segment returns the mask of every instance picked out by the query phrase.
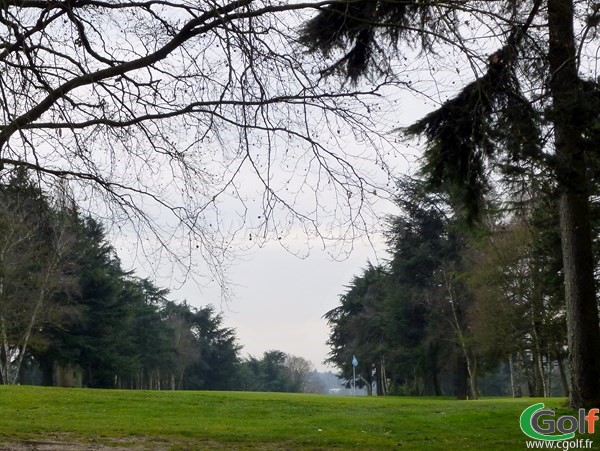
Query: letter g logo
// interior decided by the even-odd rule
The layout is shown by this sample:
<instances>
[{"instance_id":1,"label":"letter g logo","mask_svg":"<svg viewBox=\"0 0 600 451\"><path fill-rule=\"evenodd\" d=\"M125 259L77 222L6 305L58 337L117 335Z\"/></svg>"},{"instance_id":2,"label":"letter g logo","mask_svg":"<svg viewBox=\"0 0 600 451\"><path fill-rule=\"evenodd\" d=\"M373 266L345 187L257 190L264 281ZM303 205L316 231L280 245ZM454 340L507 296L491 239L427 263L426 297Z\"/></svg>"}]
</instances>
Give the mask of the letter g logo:
<instances>
[{"instance_id":1,"label":"letter g logo","mask_svg":"<svg viewBox=\"0 0 600 451\"><path fill-rule=\"evenodd\" d=\"M554 420L542 420L541 422L544 426L540 426L538 422L539 418L543 415L548 415L554 417L554 412L550 410L541 410L545 407L543 403L540 403L533 405L524 410L520 417L520 427L523 433L531 438L538 440L555 441L572 439L576 434L572 432L559 435L548 435L555 432L556 424Z\"/></svg>"}]
</instances>

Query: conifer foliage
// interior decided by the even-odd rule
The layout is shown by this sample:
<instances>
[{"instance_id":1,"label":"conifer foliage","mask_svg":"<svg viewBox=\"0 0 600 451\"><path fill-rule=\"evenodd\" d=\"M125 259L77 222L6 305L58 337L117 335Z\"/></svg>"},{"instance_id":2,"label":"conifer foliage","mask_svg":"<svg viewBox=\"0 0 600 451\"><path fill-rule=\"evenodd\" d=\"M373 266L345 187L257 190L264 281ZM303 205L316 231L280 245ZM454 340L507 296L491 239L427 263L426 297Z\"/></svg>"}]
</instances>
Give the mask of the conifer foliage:
<instances>
[{"instance_id":1,"label":"conifer foliage","mask_svg":"<svg viewBox=\"0 0 600 451\"><path fill-rule=\"evenodd\" d=\"M422 93L425 98L437 98L440 104L434 111L403 130L409 136L426 138L422 172L432 189L449 193L455 205L467 210L471 219L476 218L493 182L500 180L507 170L513 175L534 164L537 176L550 175L559 193L560 226L565 292L565 307L571 375L570 399L572 407L591 407L600 404L600 332L596 291L594 283L590 207L590 163L594 158L593 131L600 112L593 94L597 89L597 44L598 8L590 3L568 0L549 0L481 2L477 1L432 3L390 2L355 2L342 0L323 7L317 15L306 23L303 36L310 49L323 53L327 59L324 74L336 73L355 81L362 75L374 77L381 72L393 73L395 57L409 54L432 73L436 70L430 59L450 66L460 58L473 73L466 81L463 72L460 89L440 94L438 80L432 75L432 88Z\"/></svg>"},{"instance_id":2,"label":"conifer foliage","mask_svg":"<svg viewBox=\"0 0 600 451\"><path fill-rule=\"evenodd\" d=\"M0 310L0 382L4 384L27 383L105 388L166 389L227 388L233 386L240 348L234 330L222 326L222 317L210 306L198 309L184 302L180 304L168 300L168 291L158 287L150 280L140 278L124 270L102 224L90 217L81 217L64 192L51 195L43 192L25 171L18 170L0 184Z\"/></svg>"}]
</instances>

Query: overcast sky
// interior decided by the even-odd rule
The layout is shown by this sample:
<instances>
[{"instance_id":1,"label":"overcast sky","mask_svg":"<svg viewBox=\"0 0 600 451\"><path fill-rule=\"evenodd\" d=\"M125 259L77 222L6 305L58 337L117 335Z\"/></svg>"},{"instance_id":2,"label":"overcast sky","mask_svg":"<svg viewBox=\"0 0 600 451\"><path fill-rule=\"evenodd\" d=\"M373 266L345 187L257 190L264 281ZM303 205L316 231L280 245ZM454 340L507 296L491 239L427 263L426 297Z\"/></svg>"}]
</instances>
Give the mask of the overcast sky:
<instances>
[{"instance_id":1,"label":"overcast sky","mask_svg":"<svg viewBox=\"0 0 600 451\"><path fill-rule=\"evenodd\" d=\"M208 303L213 296L212 303L222 310L227 326L235 328L240 342L244 347L242 354L260 357L264 351L275 349L307 358L320 370L329 369L323 363L328 351L326 344L329 330L322 315L339 304L339 298L354 275L359 274L369 258L373 263L387 255L382 251L377 252L367 243L356 242L356 247L348 259L336 262L324 251L314 248L306 259L301 259L287 252L276 243L272 243L261 249L234 267L231 275L236 284L234 288L235 298L226 304L220 304L218 293L207 290L193 298L186 296L196 304L201 300ZM187 287L174 295L188 293L194 295L193 287ZM384 247L381 240L374 244L380 248Z\"/></svg>"},{"instance_id":2,"label":"overcast sky","mask_svg":"<svg viewBox=\"0 0 600 451\"><path fill-rule=\"evenodd\" d=\"M224 316L224 325L235 329L239 342L243 347L242 356L252 355L259 358L267 350L278 350L309 359L319 371L337 369L322 363L327 357L329 349L326 343L330 331L322 315L339 305L339 298L355 275L360 275L370 260L373 264L384 263L387 257L385 240L381 233L385 216L397 212L396 207L388 200L381 200L375 203L371 219L374 225L369 240L360 238L354 241L352 251L346 256L332 258L330 253L337 253L339 249L322 249L321 243L308 241L300 232L294 240L293 233L284 236L283 241L269 241L262 247L243 252L235 264L228 270L229 278L233 285L233 297L227 302L223 302L218 287L199 287L191 280L181 288L172 290L170 299L181 301L186 300L192 305L198 307L211 304ZM395 150L398 176L411 172L415 149L410 150L399 144ZM423 115L428 106L413 103L411 109L402 110L405 121L397 124L404 125ZM304 254L310 249L309 255L303 258L294 255L283 248L282 244ZM137 262L134 267L140 276L144 273ZM158 286L169 286L168 281L157 280Z\"/></svg>"},{"instance_id":3,"label":"overcast sky","mask_svg":"<svg viewBox=\"0 0 600 451\"><path fill-rule=\"evenodd\" d=\"M294 228L282 237L282 241L274 240L250 250L241 249L238 260L227 272L233 285L232 298L223 303L219 287L200 287L191 280L179 289L174 289L178 282L167 277L155 279L160 287L171 287L170 300L185 301L196 307L212 304L224 316L224 325L235 329L244 357L248 355L259 357L267 350L278 350L309 359L319 371L337 369L323 365L329 350L326 342L330 331L322 315L339 305L339 299L354 276L360 275L370 260L373 264L383 263L388 257L382 233L384 216L398 212L389 200L379 200L374 205L369 220L373 222L372 234L368 239L355 239L352 252L347 256L332 258L329 254L340 249L322 249L321 243L308 241L299 231L294 238ZM390 154L395 166L393 173L399 176L411 172L416 150L407 148L400 142L392 143ZM431 107L410 97L397 112L394 122L397 126L407 125L425 114ZM144 262L136 257L134 262L129 260L135 252L128 243L135 242L135 232L129 237L120 238L116 247L127 268L134 269L137 275L144 276L154 273L143 269ZM287 251L282 245L304 254L310 249L309 255L301 258ZM370 164L377 164L374 153ZM246 235L244 248L250 244ZM159 264L154 274L162 272Z\"/></svg>"}]
</instances>

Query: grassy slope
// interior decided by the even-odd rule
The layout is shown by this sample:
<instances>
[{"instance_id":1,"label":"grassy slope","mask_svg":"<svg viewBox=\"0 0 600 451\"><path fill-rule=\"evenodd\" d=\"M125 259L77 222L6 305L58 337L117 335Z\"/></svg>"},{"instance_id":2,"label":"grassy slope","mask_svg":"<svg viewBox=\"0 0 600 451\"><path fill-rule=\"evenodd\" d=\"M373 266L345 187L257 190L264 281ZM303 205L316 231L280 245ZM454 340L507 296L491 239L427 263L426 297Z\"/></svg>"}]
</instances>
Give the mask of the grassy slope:
<instances>
[{"instance_id":1,"label":"grassy slope","mask_svg":"<svg viewBox=\"0 0 600 451\"><path fill-rule=\"evenodd\" d=\"M519 416L523 409L539 400L487 399L476 401L457 401L452 399L339 397L318 395L206 392L164 392L93 390L1 386L0 391L0 443L43 438L50 434L58 433L60 437L78 441L99 440L108 443L113 439L132 437L154 443L163 439L181 449L225 448L310 449L351 448L356 449L383 449L387 448L456 450L461 449L524 449L525 438L518 426ZM540 400L560 414L568 414L562 399Z\"/></svg>"}]
</instances>

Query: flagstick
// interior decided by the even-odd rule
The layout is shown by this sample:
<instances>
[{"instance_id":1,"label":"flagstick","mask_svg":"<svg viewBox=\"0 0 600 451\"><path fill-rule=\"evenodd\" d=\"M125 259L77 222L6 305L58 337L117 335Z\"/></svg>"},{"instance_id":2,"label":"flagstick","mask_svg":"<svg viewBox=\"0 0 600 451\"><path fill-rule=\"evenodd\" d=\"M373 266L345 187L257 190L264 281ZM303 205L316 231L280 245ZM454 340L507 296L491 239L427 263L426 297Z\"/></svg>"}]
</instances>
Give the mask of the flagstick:
<instances>
[{"instance_id":1,"label":"flagstick","mask_svg":"<svg viewBox=\"0 0 600 451\"><path fill-rule=\"evenodd\" d=\"M356 368L353 364L353 396L356 396L356 383L355 368Z\"/></svg>"}]
</instances>

